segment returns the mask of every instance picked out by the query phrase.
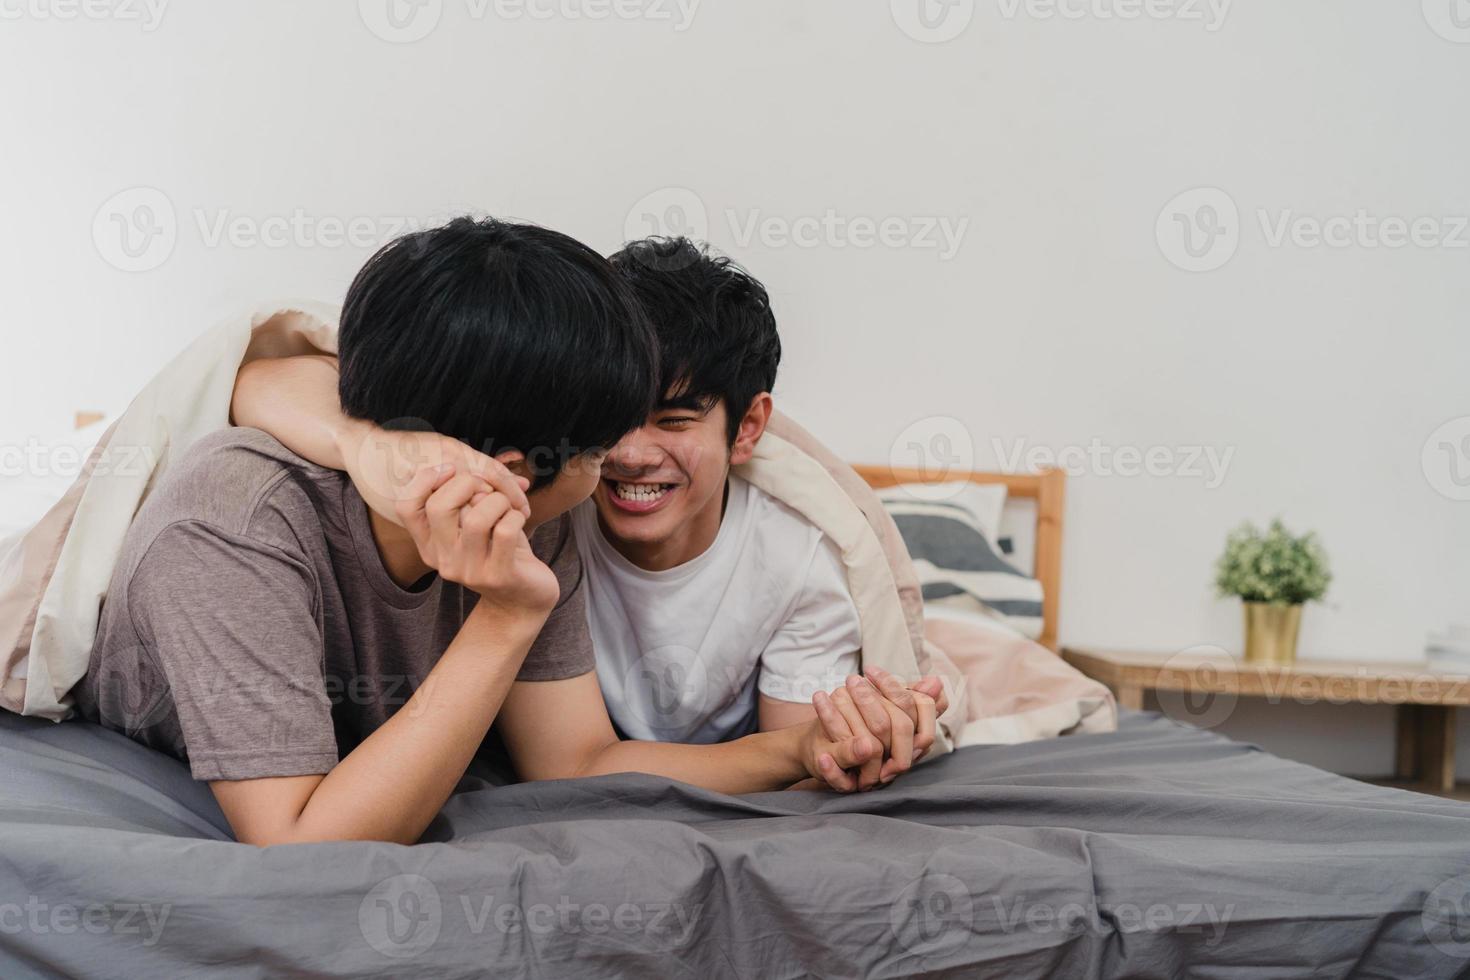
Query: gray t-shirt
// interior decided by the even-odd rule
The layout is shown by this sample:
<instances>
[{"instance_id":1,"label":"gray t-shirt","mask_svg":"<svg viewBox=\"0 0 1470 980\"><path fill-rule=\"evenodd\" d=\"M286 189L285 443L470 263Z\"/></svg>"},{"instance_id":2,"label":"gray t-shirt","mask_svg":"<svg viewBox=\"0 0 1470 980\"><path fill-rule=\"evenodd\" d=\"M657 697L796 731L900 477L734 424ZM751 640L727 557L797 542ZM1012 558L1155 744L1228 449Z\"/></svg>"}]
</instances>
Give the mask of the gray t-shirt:
<instances>
[{"instance_id":1,"label":"gray t-shirt","mask_svg":"<svg viewBox=\"0 0 1470 980\"><path fill-rule=\"evenodd\" d=\"M326 773L406 702L456 636L477 599L473 592L437 577L406 590L390 578L377 551L367 507L346 475L307 463L260 430L235 428L205 436L171 467L136 515L111 580L87 674L73 691L79 714L188 762L196 780L230 780ZM596 666L587 626L581 567L566 517L536 529L532 548L557 574L563 594L524 662L517 680L553 680L583 675Z\"/></svg>"}]
</instances>

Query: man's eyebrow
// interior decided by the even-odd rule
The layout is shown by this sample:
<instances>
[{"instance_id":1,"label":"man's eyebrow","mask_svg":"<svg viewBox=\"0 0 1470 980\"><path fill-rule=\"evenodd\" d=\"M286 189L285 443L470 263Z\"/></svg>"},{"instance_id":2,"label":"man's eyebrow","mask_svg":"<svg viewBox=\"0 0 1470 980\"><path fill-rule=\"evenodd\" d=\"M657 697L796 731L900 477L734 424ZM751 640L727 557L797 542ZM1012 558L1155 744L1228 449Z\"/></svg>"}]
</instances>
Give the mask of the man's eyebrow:
<instances>
[{"instance_id":1,"label":"man's eyebrow","mask_svg":"<svg viewBox=\"0 0 1470 980\"><path fill-rule=\"evenodd\" d=\"M666 398L661 400L656 407L657 410L686 410L706 414L712 409L714 400L710 396L689 394L682 394L671 398Z\"/></svg>"}]
</instances>

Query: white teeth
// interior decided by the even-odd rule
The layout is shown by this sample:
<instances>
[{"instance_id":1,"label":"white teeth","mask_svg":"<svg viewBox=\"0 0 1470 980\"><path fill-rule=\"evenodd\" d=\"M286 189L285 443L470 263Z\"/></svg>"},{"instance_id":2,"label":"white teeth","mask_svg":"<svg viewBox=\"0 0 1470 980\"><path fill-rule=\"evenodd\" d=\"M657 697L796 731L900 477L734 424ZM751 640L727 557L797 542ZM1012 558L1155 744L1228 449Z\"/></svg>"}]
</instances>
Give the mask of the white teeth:
<instances>
[{"instance_id":1,"label":"white teeth","mask_svg":"<svg viewBox=\"0 0 1470 980\"><path fill-rule=\"evenodd\" d=\"M666 494L670 488L669 485L662 485L638 484L618 482L614 484L616 494L621 499L635 502L646 503L656 501Z\"/></svg>"}]
</instances>

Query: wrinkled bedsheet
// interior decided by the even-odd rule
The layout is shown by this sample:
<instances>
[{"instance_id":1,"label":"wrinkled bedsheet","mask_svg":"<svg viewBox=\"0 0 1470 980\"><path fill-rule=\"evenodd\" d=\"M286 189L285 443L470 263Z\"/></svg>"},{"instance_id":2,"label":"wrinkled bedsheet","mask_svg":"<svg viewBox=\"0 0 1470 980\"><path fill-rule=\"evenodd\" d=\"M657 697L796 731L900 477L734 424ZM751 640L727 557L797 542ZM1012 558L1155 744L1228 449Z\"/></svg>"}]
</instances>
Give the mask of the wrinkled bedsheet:
<instances>
[{"instance_id":1,"label":"wrinkled bedsheet","mask_svg":"<svg viewBox=\"0 0 1470 980\"><path fill-rule=\"evenodd\" d=\"M877 792L855 796L790 791L732 798L641 774L500 787L469 775L418 847L353 843L255 848L235 843L206 786L192 782L184 766L89 724L48 722L0 714L0 976L309 976L756 977L1442 977L1470 975L1470 805L1353 782L1153 715L1125 713L1118 732L958 750Z\"/></svg>"}]
</instances>

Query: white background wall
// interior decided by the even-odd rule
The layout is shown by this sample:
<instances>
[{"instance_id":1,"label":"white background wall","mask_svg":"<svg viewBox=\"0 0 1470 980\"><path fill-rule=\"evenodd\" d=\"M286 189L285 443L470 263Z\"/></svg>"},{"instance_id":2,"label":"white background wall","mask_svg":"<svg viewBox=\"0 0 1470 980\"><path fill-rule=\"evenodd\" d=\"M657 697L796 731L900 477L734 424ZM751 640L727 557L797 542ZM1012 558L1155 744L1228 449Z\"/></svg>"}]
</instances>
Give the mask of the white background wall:
<instances>
[{"instance_id":1,"label":"white background wall","mask_svg":"<svg viewBox=\"0 0 1470 980\"><path fill-rule=\"evenodd\" d=\"M1063 640L1166 648L1239 643L1238 606L1212 597L1211 565L1231 525L1275 516L1321 533L1338 572L1327 603L1308 611L1302 643L1308 656L1414 658L1428 629L1470 620L1470 502L1452 499L1455 462L1470 476L1470 453L1422 452L1437 426L1470 415L1470 232L1469 131L1470 33L1450 18L1456 0L1238 0L1107 0L930 2L935 30L919 28L910 0L865 4L832 0L622 0L607 20L570 0L390 0L415 19L396 35L384 18L385 3L161 0L0 0L0 270L1 446L56 429L76 407L118 408L175 351L214 318L268 297L338 298L373 244L401 226L469 210L537 220L611 251L653 213L708 237L761 275L774 292L786 347L779 402L852 460L913 459L908 444L973 448L973 465L993 469L1010 450L1167 448L1180 465L1194 446L1231 456L1219 486L1197 474L1123 476L1090 461L1068 489ZM1390 763L1388 709L1269 708L1243 704L1223 730L1346 772L1385 771ZM1368 247L1382 229L1354 232L1347 247L1271 242L1282 215L1327 219L1364 212L1374 220L1433 218L1434 246ZM1201 272L1185 271L1173 215L1208 223L1199 203L1233 204ZM172 229L129 259L117 220ZM957 249L925 247L928 218L963 230ZM832 214L828 228L797 245L780 237L781 227ZM862 222L890 220L895 244L864 244ZM247 237L296 216L282 244ZM355 218L367 229L355 245L332 241ZM214 236L222 217L247 235Z\"/></svg>"}]
</instances>

